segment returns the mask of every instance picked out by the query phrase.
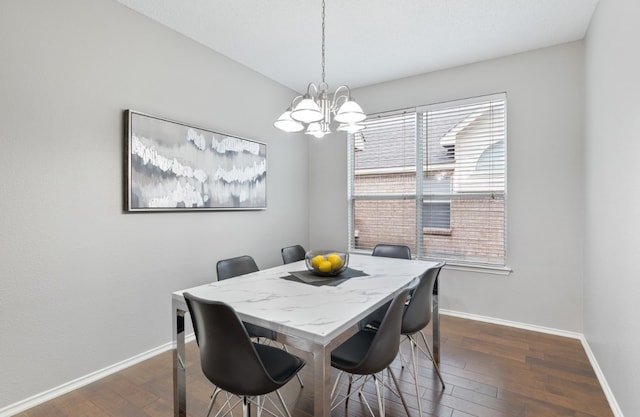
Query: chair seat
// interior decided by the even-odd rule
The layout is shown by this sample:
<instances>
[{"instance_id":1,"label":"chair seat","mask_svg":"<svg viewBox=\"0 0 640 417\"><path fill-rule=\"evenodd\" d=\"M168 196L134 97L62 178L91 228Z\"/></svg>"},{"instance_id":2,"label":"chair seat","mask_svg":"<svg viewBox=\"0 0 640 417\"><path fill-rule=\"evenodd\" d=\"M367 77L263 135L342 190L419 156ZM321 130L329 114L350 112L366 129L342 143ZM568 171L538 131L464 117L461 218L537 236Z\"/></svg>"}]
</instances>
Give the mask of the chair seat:
<instances>
[{"instance_id":1,"label":"chair seat","mask_svg":"<svg viewBox=\"0 0 640 417\"><path fill-rule=\"evenodd\" d=\"M332 351L331 358L331 362L332 366L340 370L348 372L358 367L369 350L376 332L368 329L362 329L338 347ZM363 374L370 374L379 372L387 367L385 366L380 369L374 369L368 370ZM363 371L361 368L359 371Z\"/></svg>"},{"instance_id":2,"label":"chair seat","mask_svg":"<svg viewBox=\"0 0 640 417\"><path fill-rule=\"evenodd\" d=\"M283 385L297 374L305 364L303 360L279 348L258 343L253 343L269 376L280 385Z\"/></svg>"},{"instance_id":3,"label":"chair seat","mask_svg":"<svg viewBox=\"0 0 640 417\"><path fill-rule=\"evenodd\" d=\"M265 338L271 340L276 340L276 333L271 330L251 323L243 322L244 325L250 337L255 338Z\"/></svg>"},{"instance_id":4,"label":"chair seat","mask_svg":"<svg viewBox=\"0 0 640 417\"><path fill-rule=\"evenodd\" d=\"M362 360L371 346L371 343L375 335L375 332L364 329L354 335L331 352L331 365L341 370L348 371L356 367Z\"/></svg>"}]
</instances>

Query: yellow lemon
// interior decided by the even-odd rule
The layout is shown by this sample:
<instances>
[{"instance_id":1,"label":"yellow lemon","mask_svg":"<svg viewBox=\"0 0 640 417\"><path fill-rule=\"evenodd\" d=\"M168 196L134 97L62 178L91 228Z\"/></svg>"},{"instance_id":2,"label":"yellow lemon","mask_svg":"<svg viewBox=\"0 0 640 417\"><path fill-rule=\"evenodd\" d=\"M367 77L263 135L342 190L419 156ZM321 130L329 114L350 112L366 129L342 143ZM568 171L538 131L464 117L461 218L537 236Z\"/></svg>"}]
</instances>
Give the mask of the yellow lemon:
<instances>
[{"instance_id":1,"label":"yellow lemon","mask_svg":"<svg viewBox=\"0 0 640 417\"><path fill-rule=\"evenodd\" d=\"M320 271L326 273L331 271L332 266L331 262L327 260L324 260L319 264L318 269Z\"/></svg>"},{"instance_id":2,"label":"yellow lemon","mask_svg":"<svg viewBox=\"0 0 640 417\"><path fill-rule=\"evenodd\" d=\"M314 268L318 269L321 262L325 261L325 260L324 256L320 255L317 255L311 259L311 264L313 267Z\"/></svg>"},{"instance_id":3,"label":"yellow lemon","mask_svg":"<svg viewBox=\"0 0 640 417\"><path fill-rule=\"evenodd\" d=\"M343 266L343 262L341 257L338 255L334 253L327 255L327 259L331 264L333 272L339 269Z\"/></svg>"}]
</instances>

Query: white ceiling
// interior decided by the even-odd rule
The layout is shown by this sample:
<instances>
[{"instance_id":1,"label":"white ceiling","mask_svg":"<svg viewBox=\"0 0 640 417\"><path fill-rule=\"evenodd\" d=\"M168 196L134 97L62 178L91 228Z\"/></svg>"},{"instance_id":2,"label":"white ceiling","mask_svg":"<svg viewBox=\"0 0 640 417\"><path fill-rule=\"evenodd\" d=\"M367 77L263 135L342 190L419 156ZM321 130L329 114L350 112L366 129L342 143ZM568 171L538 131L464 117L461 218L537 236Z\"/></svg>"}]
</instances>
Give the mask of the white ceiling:
<instances>
[{"instance_id":1,"label":"white ceiling","mask_svg":"<svg viewBox=\"0 0 640 417\"><path fill-rule=\"evenodd\" d=\"M598 0L326 0L326 80L332 90L342 83L354 88L577 40L583 39ZM321 0L116 0L121 3L296 91L304 91L308 83L321 81Z\"/></svg>"}]
</instances>

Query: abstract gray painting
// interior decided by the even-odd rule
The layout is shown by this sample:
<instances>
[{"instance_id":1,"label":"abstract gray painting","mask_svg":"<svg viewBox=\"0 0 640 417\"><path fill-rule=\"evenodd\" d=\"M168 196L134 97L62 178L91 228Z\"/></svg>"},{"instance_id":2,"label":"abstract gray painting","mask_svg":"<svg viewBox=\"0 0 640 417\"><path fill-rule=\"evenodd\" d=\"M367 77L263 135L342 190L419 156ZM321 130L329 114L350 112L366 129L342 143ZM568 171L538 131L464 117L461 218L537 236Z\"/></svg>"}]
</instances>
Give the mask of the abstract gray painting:
<instances>
[{"instance_id":1,"label":"abstract gray painting","mask_svg":"<svg viewBox=\"0 0 640 417\"><path fill-rule=\"evenodd\" d=\"M235 210L266 208L266 144L259 142L190 126L182 123L127 110L125 114L127 136L125 140L126 172L125 211Z\"/></svg>"}]
</instances>

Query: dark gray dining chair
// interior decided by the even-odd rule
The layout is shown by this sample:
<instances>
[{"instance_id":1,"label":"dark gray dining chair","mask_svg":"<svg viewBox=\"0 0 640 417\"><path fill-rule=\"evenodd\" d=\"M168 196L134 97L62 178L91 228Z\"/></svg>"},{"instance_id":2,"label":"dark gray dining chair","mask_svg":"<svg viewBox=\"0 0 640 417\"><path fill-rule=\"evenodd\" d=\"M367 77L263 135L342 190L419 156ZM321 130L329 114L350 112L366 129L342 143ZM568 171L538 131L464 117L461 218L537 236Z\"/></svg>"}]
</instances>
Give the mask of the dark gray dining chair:
<instances>
[{"instance_id":1,"label":"dark gray dining chair","mask_svg":"<svg viewBox=\"0 0 640 417\"><path fill-rule=\"evenodd\" d=\"M373 248L372 256L384 257L411 260L411 252L409 247L405 245L391 244L378 244ZM387 303L365 318L359 325L361 328L367 325L376 328L380 323L385 313L389 306L389 303Z\"/></svg>"},{"instance_id":2,"label":"dark gray dining chair","mask_svg":"<svg viewBox=\"0 0 640 417\"><path fill-rule=\"evenodd\" d=\"M218 280L222 280L235 277L246 274L259 271L259 269L256 263L252 257L248 255L245 255L217 261L216 267L218 278Z\"/></svg>"},{"instance_id":3,"label":"dark gray dining chair","mask_svg":"<svg viewBox=\"0 0 640 417\"><path fill-rule=\"evenodd\" d=\"M259 269L256 263L252 257L248 255L219 260L216 265L218 280L224 280L259 271ZM251 323L243 322L244 325L251 338L256 338L258 342L262 338L274 341L276 341L277 337L276 332L272 330ZM301 387L305 387L300 377L297 376ZM283 344L284 351L287 348Z\"/></svg>"},{"instance_id":4,"label":"dark gray dining chair","mask_svg":"<svg viewBox=\"0 0 640 417\"><path fill-rule=\"evenodd\" d=\"M219 281L259 271L259 269L256 263L252 257L248 255L245 255L217 261L216 268ZM249 323L244 323L251 337L258 338L266 338L272 340L276 340L276 334L274 331Z\"/></svg>"},{"instance_id":5,"label":"dark gray dining chair","mask_svg":"<svg viewBox=\"0 0 640 417\"><path fill-rule=\"evenodd\" d=\"M243 324L232 307L222 302L202 299L187 293L183 293L191 318L200 354L201 367L204 374L215 387L208 407L207 416L208 417L218 394L223 390L242 398L244 416L250 416L249 408L253 398L257 397L258 415L260 415L264 401L259 398L275 391L288 417L292 417L278 390L291 380L306 365L304 360L283 350L267 345L252 342Z\"/></svg>"},{"instance_id":6,"label":"dark gray dining chair","mask_svg":"<svg viewBox=\"0 0 640 417\"><path fill-rule=\"evenodd\" d=\"M346 395L342 400L332 402L332 410L340 404L347 401L351 395L357 392L362 395L362 388L368 378L360 378L360 386L352 391L353 375L372 376L375 386L377 396L379 415L384 417L384 402L380 390L380 386L385 387L383 370L387 370L393 381L398 394L408 416L409 411L396 378L390 366L399 352L402 318L406 301L409 293L409 289L404 289L394 297L379 327L376 331L365 329L359 331L331 352L331 366L349 374L349 383ZM343 374L342 372L336 379L331 395L333 399L337 398L336 389ZM372 415L374 415L364 395L360 396Z\"/></svg>"},{"instance_id":7,"label":"dark gray dining chair","mask_svg":"<svg viewBox=\"0 0 640 417\"><path fill-rule=\"evenodd\" d=\"M405 245L391 244L378 244L373 248L372 256L377 256L394 258L405 259L411 259L411 252L409 247Z\"/></svg>"},{"instance_id":8,"label":"dark gray dining chair","mask_svg":"<svg viewBox=\"0 0 640 417\"><path fill-rule=\"evenodd\" d=\"M401 333L410 342L411 357L413 368L414 381L418 402L419 416L422 417L422 408L420 391L418 379L418 351L422 351L432 362L434 369L441 383L443 389L446 387L437 364L434 358L428 342L423 330L430 322L432 317L432 298L434 285L442 268L446 263L441 262L428 269L419 277L417 282L412 291L412 295L408 303L405 307L402 320ZM426 350L422 349L417 338L419 333L425 345Z\"/></svg>"},{"instance_id":9,"label":"dark gray dining chair","mask_svg":"<svg viewBox=\"0 0 640 417\"><path fill-rule=\"evenodd\" d=\"M303 246L299 245L292 245L294 246L289 246L281 249L281 254L284 264L288 264L302 260L304 260L306 252Z\"/></svg>"}]
</instances>

